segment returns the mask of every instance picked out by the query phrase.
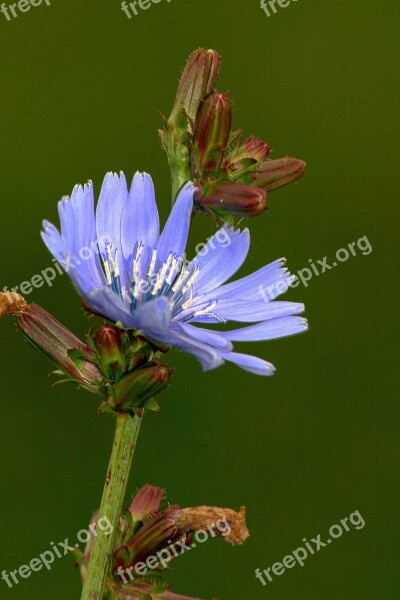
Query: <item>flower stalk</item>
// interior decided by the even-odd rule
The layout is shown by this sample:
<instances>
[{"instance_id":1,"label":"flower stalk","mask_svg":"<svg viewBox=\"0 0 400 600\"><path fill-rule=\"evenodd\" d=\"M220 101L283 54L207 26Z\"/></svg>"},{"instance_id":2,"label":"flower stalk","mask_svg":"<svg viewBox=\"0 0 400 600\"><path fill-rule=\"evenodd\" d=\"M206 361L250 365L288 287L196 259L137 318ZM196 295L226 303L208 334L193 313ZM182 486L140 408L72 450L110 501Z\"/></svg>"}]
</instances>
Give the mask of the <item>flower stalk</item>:
<instances>
[{"instance_id":1,"label":"flower stalk","mask_svg":"<svg viewBox=\"0 0 400 600\"><path fill-rule=\"evenodd\" d=\"M107 517L112 527L111 533L107 535L99 531L94 540L86 577L82 591L81 600L103 600L105 589L110 568L117 531L134 453L143 416L127 414L119 414L116 419L116 430L99 513L99 517Z\"/></svg>"}]
</instances>

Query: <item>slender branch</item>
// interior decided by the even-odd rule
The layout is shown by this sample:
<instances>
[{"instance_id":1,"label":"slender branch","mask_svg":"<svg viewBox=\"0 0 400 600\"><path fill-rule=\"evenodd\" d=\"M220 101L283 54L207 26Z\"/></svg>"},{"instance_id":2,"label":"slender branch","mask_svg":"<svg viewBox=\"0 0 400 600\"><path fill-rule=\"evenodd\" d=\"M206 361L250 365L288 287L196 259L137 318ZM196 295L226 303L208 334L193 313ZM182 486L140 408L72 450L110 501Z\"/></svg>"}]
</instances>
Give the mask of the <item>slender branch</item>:
<instances>
[{"instance_id":1,"label":"slender branch","mask_svg":"<svg viewBox=\"0 0 400 600\"><path fill-rule=\"evenodd\" d=\"M116 430L99 513L99 518L107 517L112 527L112 531L108 536L98 530L93 545L86 578L84 583L81 600L103 600L104 593L120 516L122 508L132 461L140 428L142 417L122 414L116 417Z\"/></svg>"}]
</instances>

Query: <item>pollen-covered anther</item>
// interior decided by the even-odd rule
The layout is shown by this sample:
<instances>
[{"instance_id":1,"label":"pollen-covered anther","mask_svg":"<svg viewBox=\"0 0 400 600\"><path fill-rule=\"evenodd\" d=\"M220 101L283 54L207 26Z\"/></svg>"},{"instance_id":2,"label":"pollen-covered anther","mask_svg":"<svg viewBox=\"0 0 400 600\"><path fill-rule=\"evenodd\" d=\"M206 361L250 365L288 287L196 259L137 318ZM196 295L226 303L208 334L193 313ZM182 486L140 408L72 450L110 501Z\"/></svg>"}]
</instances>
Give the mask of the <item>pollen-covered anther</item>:
<instances>
[{"instance_id":1,"label":"pollen-covered anther","mask_svg":"<svg viewBox=\"0 0 400 600\"><path fill-rule=\"evenodd\" d=\"M15 292L9 292L7 293L0 293L0 317L6 315L14 315L18 316L22 314L27 308L28 304L22 296Z\"/></svg>"}]
</instances>

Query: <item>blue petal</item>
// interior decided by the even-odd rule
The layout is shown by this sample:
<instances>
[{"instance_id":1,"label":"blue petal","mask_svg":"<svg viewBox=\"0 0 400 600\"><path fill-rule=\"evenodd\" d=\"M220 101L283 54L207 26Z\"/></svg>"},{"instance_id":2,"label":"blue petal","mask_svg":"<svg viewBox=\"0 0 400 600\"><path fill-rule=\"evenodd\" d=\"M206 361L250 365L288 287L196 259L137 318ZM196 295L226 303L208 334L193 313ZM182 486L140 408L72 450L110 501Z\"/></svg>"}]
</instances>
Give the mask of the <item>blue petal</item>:
<instances>
[{"instance_id":1,"label":"blue petal","mask_svg":"<svg viewBox=\"0 0 400 600\"><path fill-rule=\"evenodd\" d=\"M75 256L77 253L78 249L76 245L77 234L76 227L76 221L74 212L69 196L65 196L58 202L58 210L61 228L61 235L69 252Z\"/></svg>"},{"instance_id":2,"label":"blue petal","mask_svg":"<svg viewBox=\"0 0 400 600\"><path fill-rule=\"evenodd\" d=\"M79 275L85 288L90 289L95 287L99 288L106 285L105 277L100 263L99 254L97 243L96 228L94 212L94 205L93 184L90 182L82 188L82 186L75 186L71 196L70 203L74 212L75 220L77 260L80 264Z\"/></svg>"},{"instance_id":3,"label":"blue petal","mask_svg":"<svg viewBox=\"0 0 400 600\"><path fill-rule=\"evenodd\" d=\"M265 303L245 301L243 300L222 300L217 302L217 306L211 311L215 317L205 315L191 318L190 322L197 322L214 323L231 321L246 322L258 322L281 317L295 315L304 312L304 305L299 303L276 301ZM179 318L185 318L186 314L181 312ZM195 311L197 306L191 306L191 311Z\"/></svg>"},{"instance_id":4,"label":"blue petal","mask_svg":"<svg viewBox=\"0 0 400 600\"><path fill-rule=\"evenodd\" d=\"M277 318L250 326L230 331L220 332L223 337L231 341L253 341L270 340L297 334L307 330L308 326L306 319L299 317L294 317L290 316L286 317Z\"/></svg>"},{"instance_id":5,"label":"blue petal","mask_svg":"<svg viewBox=\"0 0 400 600\"><path fill-rule=\"evenodd\" d=\"M126 204L122 215L121 228L121 237L122 249L126 265L130 263L136 243L141 243L145 246L152 248L155 246L159 235L159 217L155 197L155 193L153 183L151 177L147 174L137 172L134 176Z\"/></svg>"},{"instance_id":6,"label":"blue petal","mask_svg":"<svg viewBox=\"0 0 400 600\"><path fill-rule=\"evenodd\" d=\"M226 360L235 364L240 367L244 370L256 375L263 376L269 376L273 375L276 369L275 369L274 365L260 358L249 355L237 353L228 353L220 352L220 356Z\"/></svg>"},{"instance_id":7,"label":"blue petal","mask_svg":"<svg viewBox=\"0 0 400 600\"><path fill-rule=\"evenodd\" d=\"M71 197L63 197L58 206L61 225L61 237L55 227L46 221L43 222L44 231L42 235L44 242L52 253L63 266L68 274L81 292L96 288L103 287L106 283L98 254L94 214L94 201L92 183L87 185L74 187Z\"/></svg>"},{"instance_id":8,"label":"blue petal","mask_svg":"<svg viewBox=\"0 0 400 600\"><path fill-rule=\"evenodd\" d=\"M200 363L204 371L208 371L216 368L223 364L223 360L216 349L209 345L196 340L182 331L176 324L172 323L167 335L157 338L159 341L170 344L179 349L195 356Z\"/></svg>"},{"instance_id":9,"label":"blue petal","mask_svg":"<svg viewBox=\"0 0 400 600\"><path fill-rule=\"evenodd\" d=\"M126 280L124 263L121 244L121 222L122 216L127 200L128 193L125 175L121 172L119 176L113 173L109 173L105 176L101 190L96 212L96 218L97 238L101 254L105 260L107 256L106 248L111 245L112 250L116 254L116 258L123 285L127 287L128 281Z\"/></svg>"},{"instance_id":10,"label":"blue petal","mask_svg":"<svg viewBox=\"0 0 400 600\"><path fill-rule=\"evenodd\" d=\"M248 228L241 232L229 227L225 225L211 238L206 245L197 255L190 264L188 268L198 267L200 272L194 283L194 294L204 294L216 288L230 278L241 266L246 258L249 249L250 239Z\"/></svg>"},{"instance_id":11,"label":"blue petal","mask_svg":"<svg viewBox=\"0 0 400 600\"><path fill-rule=\"evenodd\" d=\"M174 254L181 259L185 252L193 205L193 196L196 188L192 182L188 182L180 192L160 237L156 245L157 253L157 257L160 263L165 263L170 253Z\"/></svg>"},{"instance_id":12,"label":"blue petal","mask_svg":"<svg viewBox=\"0 0 400 600\"><path fill-rule=\"evenodd\" d=\"M74 283L82 295L94 286L92 284L87 282L86 274L83 271L80 265L77 266L77 259L73 257L67 248L64 241L55 226L44 220L43 225L44 230L41 234L43 241L51 253L61 265Z\"/></svg>"},{"instance_id":13,"label":"blue petal","mask_svg":"<svg viewBox=\"0 0 400 600\"><path fill-rule=\"evenodd\" d=\"M84 294L84 296L88 303L99 313L115 323L121 323L124 328L133 328L134 324L133 317L120 297L117 295L107 287L106 288L96 289Z\"/></svg>"},{"instance_id":14,"label":"blue petal","mask_svg":"<svg viewBox=\"0 0 400 600\"><path fill-rule=\"evenodd\" d=\"M289 286L295 279L284 266L286 259L282 258L238 280L221 286L216 290L207 294L203 301L225 299L231 299L270 301L286 291Z\"/></svg>"},{"instance_id":15,"label":"blue petal","mask_svg":"<svg viewBox=\"0 0 400 600\"><path fill-rule=\"evenodd\" d=\"M64 241L56 227L51 223L47 221L43 221L43 232L41 232L41 236L45 244L50 252L58 262L62 263L64 259L64 256L67 251Z\"/></svg>"},{"instance_id":16,"label":"blue petal","mask_svg":"<svg viewBox=\"0 0 400 600\"><path fill-rule=\"evenodd\" d=\"M198 341L207 344L216 348L223 351L232 351L232 345L225 336L221 332L205 329L191 325L187 323L179 323L179 329L187 335L191 337L194 341Z\"/></svg>"},{"instance_id":17,"label":"blue petal","mask_svg":"<svg viewBox=\"0 0 400 600\"><path fill-rule=\"evenodd\" d=\"M134 327L137 329L142 331L151 337L158 339L160 335L166 334L171 320L171 307L168 299L161 296L141 305L134 313L133 318Z\"/></svg>"}]
</instances>

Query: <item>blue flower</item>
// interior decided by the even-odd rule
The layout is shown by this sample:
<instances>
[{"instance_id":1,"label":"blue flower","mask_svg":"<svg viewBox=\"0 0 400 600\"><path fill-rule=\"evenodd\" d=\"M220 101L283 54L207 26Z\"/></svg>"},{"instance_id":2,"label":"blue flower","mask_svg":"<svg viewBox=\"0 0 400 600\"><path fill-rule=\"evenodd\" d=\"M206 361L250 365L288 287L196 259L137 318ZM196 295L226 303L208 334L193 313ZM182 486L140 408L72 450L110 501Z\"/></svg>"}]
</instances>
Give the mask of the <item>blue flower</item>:
<instances>
[{"instance_id":1,"label":"blue flower","mask_svg":"<svg viewBox=\"0 0 400 600\"><path fill-rule=\"evenodd\" d=\"M182 189L161 234L153 184L150 175L136 173L129 192L124 174L108 173L104 179L95 215L93 187L91 182L84 186L75 186L70 198L65 196L59 203L61 234L50 222L44 221L43 240L52 254L64 267L82 296L97 312L123 327L136 330L149 338L195 355L205 371L216 368L227 360L254 374L271 376L275 369L273 365L257 357L233 352L232 342L268 340L298 333L308 328L306 320L297 316L304 308L303 304L273 300L275 296L285 291L294 279L284 267L284 259L278 260L239 280L226 283L242 265L248 253L250 240L248 229L240 231L225 225L213 236L191 262L185 261L185 250L193 206L194 186L190 181ZM197 324L217 324L230 321L254 324L230 331L219 331L197 326ZM269 296L261 290L270 290Z\"/></svg>"}]
</instances>

